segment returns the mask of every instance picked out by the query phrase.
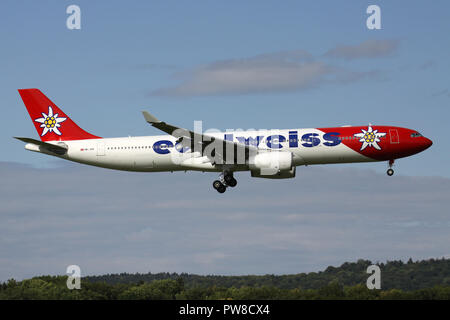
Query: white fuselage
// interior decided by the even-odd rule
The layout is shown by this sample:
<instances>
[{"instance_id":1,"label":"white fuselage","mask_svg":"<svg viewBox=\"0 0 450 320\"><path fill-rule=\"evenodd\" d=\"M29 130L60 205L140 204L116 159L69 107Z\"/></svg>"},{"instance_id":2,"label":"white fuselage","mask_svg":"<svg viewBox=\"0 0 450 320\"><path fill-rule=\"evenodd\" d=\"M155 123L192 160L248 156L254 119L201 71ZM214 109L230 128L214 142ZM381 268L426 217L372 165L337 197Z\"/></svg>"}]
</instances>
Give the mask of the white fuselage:
<instances>
[{"instance_id":1,"label":"white fuselage","mask_svg":"<svg viewBox=\"0 0 450 320\"><path fill-rule=\"evenodd\" d=\"M191 170L204 171L221 171L221 168L210 162L207 157L188 150L180 152L181 146L176 144L176 138L169 135L109 138L48 142L53 144L64 143L68 149L66 154L58 157L72 161L95 166L119 170L147 172ZM361 154L342 144L327 146L323 137L324 133L317 129L310 129L273 130L257 131L242 131L209 133L208 136L219 137L223 139L243 143L250 137L250 143L265 151L290 151L293 155L294 166L316 164L352 162L368 162L374 160ZM320 141L317 145L309 146L307 141L300 138L308 133L315 133ZM27 144L25 149L41 152L31 144ZM248 166L242 166L235 171L248 170Z\"/></svg>"}]
</instances>

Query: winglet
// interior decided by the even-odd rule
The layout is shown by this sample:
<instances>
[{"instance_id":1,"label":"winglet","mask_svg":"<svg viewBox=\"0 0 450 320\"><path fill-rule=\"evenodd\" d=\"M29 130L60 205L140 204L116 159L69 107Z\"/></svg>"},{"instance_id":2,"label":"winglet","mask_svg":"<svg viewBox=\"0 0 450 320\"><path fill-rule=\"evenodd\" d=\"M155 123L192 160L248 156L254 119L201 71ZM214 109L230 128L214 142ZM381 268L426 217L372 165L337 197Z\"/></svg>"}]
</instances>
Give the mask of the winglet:
<instances>
[{"instance_id":1,"label":"winglet","mask_svg":"<svg viewBox=\"0 0 450 320\"><path fill-rule=\"evenodd\" d=\"M161 123L161 121L154 116L150 114L150 113L146 111L142 111L142 113L146 121L151 124L157 123Z\"/></svg>"}]
</instances>

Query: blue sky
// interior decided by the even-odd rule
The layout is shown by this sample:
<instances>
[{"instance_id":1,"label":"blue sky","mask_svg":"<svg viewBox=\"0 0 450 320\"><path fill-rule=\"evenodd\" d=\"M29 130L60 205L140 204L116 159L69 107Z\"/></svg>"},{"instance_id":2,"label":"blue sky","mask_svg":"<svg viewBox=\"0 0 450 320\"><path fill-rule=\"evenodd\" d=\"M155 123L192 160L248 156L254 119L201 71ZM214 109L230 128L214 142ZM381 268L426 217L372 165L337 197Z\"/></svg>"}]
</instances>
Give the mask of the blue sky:
<instances>
[{"instance_id":1,"label":"blue sky","mask_svg":"<svg viewBox=\"0 0 450 320\"><path fill-rule=\"evenodd\" d=\"M1 158L2 166L22 171L20 164L33 166L38 170L9 183L20 190L34 176L38 177L49 168L60 168L67 165L58 160L25 151L21 142L14 140L12 136L38 137L16 89L38 87L83 128L97 135L108 137L160 134L143 121L140 111L146 108L159 118L192 129L194 120L202 120L204 129L254 128L259 129L316 127L375 124L400 126L417 129L434 142L433 147L420 154L396 161L396 179L415 179L418 175L448 188L450 169L447 165L450 153L447 138L450 97L449 75L450 70L449 1L344 1L282 1L190 1L2 1L0 5L1 69L0 83L1 109L4 121L0 127ZM308 266L297 264L283 255L292 267L267 268L267 272L281 273L308 270L353 258L372 257L352 251L349 241L346 253L338 257L318 252ZM332 177L339 177L341 170L361 170L381 179L386 169L386 163L318 166ZM265 272L261 268L241 267L237 262L226 269L212 267L207 269L194 264L189 268L175 268L168 271L239 273ZM75 3L81 7L81 30L67 30L65 7ZM366 8L371 3L381 7L382 30L368 30ZM449 253L443 245L431 252L411 250L410 255L425 257ZM297 177L296 186L306 187L315 179L313 174L306 179ZM205 175L203 189L208 196L214 175ZM186 183L195 176L183 175L171 180L174 185ZM380 259L399 257L399 251L384 254L378 252L372 256ZM154 190L153 175L144 175L146 190ZM436 213L450 204L443 196L433 209ZM240 187L256 183L246 176L240 179ZM279 182L263 181L257 183L272 189ZM1 219L7 219L15 209L3 209ZM248 198L258 202L257 192L249 190ZM383 209L393 213L399 208L392 203ZM129 263L121 271L142 270ZM108 175L101 168L89 174ZM58 203L71 194L55 196ZM354 178L352 182L358 186L366 183ZM263 219L267 229L273 218ZM23 220L7 220L21 226ZM50 196L53 184L45 186ZM50 239L43 239L40 243L44 247ZM374 54L372 48L385 48ZM19 233L12 237L21 243ZM156 181L164 181L163 176L157 175ZM189 201L187 194L177 196ZM396 240L411 241L410 236ZM85 168L77 164L81 175ZM165 271L166 263L156 271ZM18 199L17 206L26 211ZM22 260L10 258L7 263ZM24 269L19 274L32 274ZM433 224L431 214L427 223ZM45 231L51 234L51 225ZM145 229L132 231L145 233Z\"/></svg>"}]
</instances>

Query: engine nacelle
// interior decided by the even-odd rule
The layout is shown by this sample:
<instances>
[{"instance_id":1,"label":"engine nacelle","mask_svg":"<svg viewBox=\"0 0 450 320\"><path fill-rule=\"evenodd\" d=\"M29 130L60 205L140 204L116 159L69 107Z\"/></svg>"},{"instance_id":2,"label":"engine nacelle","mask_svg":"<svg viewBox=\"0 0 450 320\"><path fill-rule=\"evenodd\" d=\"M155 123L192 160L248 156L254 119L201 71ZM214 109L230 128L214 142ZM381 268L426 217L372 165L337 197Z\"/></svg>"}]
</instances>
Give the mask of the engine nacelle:
<instances>
[{"instance_id":1,"label":"engine nacelle","mask_svg":"<svg viewBox=\"0 0 450 320\"><path fill-rule=\"evenodd\" d=\"M273 179L278 179L291 178L295 177L296 169L293 165L293 154L290 152L263 152L265 153L260 153L254 156L249 166L251 171L251 177L257 177Z\"/></svg>"}]
</instances>

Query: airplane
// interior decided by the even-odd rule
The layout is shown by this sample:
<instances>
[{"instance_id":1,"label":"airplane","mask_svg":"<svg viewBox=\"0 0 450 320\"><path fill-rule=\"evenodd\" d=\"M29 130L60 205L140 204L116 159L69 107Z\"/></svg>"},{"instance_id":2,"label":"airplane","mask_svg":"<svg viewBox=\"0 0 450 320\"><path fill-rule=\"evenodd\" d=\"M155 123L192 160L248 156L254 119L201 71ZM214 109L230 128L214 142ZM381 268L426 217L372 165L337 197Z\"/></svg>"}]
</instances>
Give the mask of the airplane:
<instances>
[{"instance_id":1,"label":"airplane","mask_svg":"<svg viewBox=\"0 0 450 320\"><path fill-rule=\"evenodd\" d=\"M415 130L400 127L371 125L363 126L347 126L323 128L213 132L209 133L196 132L172 125L158 119L146 111L142 112L145 120L152 126L166 133L165 135L134 137L102 138L85 131L80 127L38 89L18 89L19 93L41 139L14 137L26 143L25 149L88 165L118 170L142 172L158 172L189 171L220 172L219 178L213 182L213 188L222 194L229 188L238 185L233 172L250 171L251 177L274 179L295 178L297 166L321 164L387 161L388 165L387 176L395 174L392 168L395 160L413 155L423 151L432 145L432 141Z\"/></svg>"}]
</instances>

